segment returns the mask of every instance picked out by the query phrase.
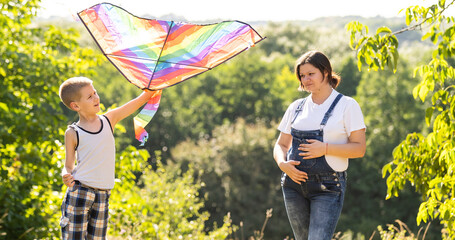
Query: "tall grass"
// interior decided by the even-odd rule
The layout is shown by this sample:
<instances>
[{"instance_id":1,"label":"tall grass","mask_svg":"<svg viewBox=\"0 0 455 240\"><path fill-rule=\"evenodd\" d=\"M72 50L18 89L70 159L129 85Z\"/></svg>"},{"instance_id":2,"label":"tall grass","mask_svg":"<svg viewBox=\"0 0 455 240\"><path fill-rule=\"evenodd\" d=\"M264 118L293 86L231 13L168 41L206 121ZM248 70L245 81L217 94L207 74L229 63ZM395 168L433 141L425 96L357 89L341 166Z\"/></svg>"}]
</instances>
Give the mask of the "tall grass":
<instances>
[{"instance_id":1,"label":"tall grass","mask_svg":"<svg viewBox=\"0 0 455 240\"><path fill-rule=\"evenodd\" d=\"M425 240L427 232L430 226L431 222L428 223L425 227L421 227L416 234L412 232L408 226L402 221L397 219L394 224L386 224L387 228L383 228L381 225L377 227L377 231L375 230L372 234L368 240ZM261 229L254 231L254 234L246 239L245 239L243 229L243 222L240 222L240 226L236 232L235 230L228 240L264 240L264 231L269 220L272 216L273 208L266 210L266 216L263 224ZM338 232L334 234L332 240L366 240L365 236L359 233L356 234L351 231L345 232ZM293 240L293 237L286 236L283 240ZM236 236L240 233L240 237Z\"/></svg>"}]
</instances>

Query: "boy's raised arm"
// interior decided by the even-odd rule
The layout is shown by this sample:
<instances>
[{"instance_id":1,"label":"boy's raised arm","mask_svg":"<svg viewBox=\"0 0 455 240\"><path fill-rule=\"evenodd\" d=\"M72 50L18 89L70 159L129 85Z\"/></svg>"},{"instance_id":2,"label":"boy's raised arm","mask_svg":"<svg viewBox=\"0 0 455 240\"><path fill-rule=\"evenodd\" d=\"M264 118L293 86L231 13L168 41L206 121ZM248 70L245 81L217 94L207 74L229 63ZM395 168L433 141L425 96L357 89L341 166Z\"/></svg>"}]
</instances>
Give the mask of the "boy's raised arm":
<instances>
[{"instance_id":1,"label":"boy's raised arm","mask_svg":"<svg viewBox=\"0 0 455 240\"><path fill-rule=\"evenodd\" d=\"M109 111L105 114L108 117L111 124L113 128L118 122L127 117L133 113L142 106L151 98L154 93L153 91L144 91L143 93L134 99L119 107Z\"/></svg>"}]
</instances>

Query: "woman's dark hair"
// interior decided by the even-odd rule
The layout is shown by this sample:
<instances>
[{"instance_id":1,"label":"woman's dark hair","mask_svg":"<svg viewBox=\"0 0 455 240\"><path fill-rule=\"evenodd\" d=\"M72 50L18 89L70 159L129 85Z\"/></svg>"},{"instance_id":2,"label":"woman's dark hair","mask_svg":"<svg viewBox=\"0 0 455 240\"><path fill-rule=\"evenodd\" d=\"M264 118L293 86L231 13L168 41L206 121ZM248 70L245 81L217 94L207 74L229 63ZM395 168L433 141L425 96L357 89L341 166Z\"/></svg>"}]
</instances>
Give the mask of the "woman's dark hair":
<instances>
[{"instance_id":1,"label":"woman's dark hair","mask_svg":"<svg viewBox=\"0 0 455 240\"><path fill-rule=\"evenodd\" d=\"M332 68L329 60L322 52L316 51L309 51L302 55L296 62L295 69L295 73L300 83L300 90L303 90L303 86L300 79L300 66L308 63L312 65L316 68L318 68L323 75L327 74L329 83L335 90L341 81L341 77L332 71Z\"/></svg>"}]
</instances>

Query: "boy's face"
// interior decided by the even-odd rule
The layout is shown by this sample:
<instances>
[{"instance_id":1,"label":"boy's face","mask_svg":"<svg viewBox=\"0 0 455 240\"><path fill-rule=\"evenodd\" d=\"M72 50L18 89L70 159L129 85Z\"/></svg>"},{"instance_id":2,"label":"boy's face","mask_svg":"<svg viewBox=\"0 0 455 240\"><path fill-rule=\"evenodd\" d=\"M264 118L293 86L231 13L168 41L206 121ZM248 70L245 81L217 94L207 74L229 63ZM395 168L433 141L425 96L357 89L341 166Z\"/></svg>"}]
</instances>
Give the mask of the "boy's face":
<instances>
[{"instance_id":1,"label":"boy's face","mask_svg":"<svg viewBox=\"0 0 455 240\"><path fill-rule=\"evenodd\" d=\"M100 99L95 89L92 84L90 84L80 89L80 99L77 101L75 103L77 107L76 111L81 111L87 113L98 113L100 110Z\"/></svg>"}]
</instances>

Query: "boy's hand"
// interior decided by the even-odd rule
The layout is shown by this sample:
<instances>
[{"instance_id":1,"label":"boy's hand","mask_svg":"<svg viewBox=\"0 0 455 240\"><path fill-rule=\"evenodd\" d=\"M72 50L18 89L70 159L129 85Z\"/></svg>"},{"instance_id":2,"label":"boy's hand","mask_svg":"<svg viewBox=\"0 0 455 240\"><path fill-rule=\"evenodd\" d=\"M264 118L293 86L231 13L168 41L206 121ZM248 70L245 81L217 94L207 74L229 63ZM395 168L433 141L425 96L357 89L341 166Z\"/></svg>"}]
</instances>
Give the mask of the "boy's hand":
<instances>
[{"instance_id":1,"label":"boy's hand","mask_svg":"<svg viewBox=\"0 0 455 240\"><path fill-rule=\"evenodd\" d=\"M62 176L63 183L68 187L71 187L75 184L73 176L69 173L67 173Z\"/></svg>"},{"instance_id":2,"label":"boy's hand","mask_svg":"<svg viewBox=\"0 0 455 240\"><path fill-rule=\"evenodd\" d=\"M127 117L133 113L149 101L151 97L155 95L156 94L161 94L161 90L153 91L147 90L143 90L145 91L141 93L141 95L125 104L117 108L111 110L104 114L106 115L109 120L113 129L118 122Z\"/></svg>"}]
</instances>

